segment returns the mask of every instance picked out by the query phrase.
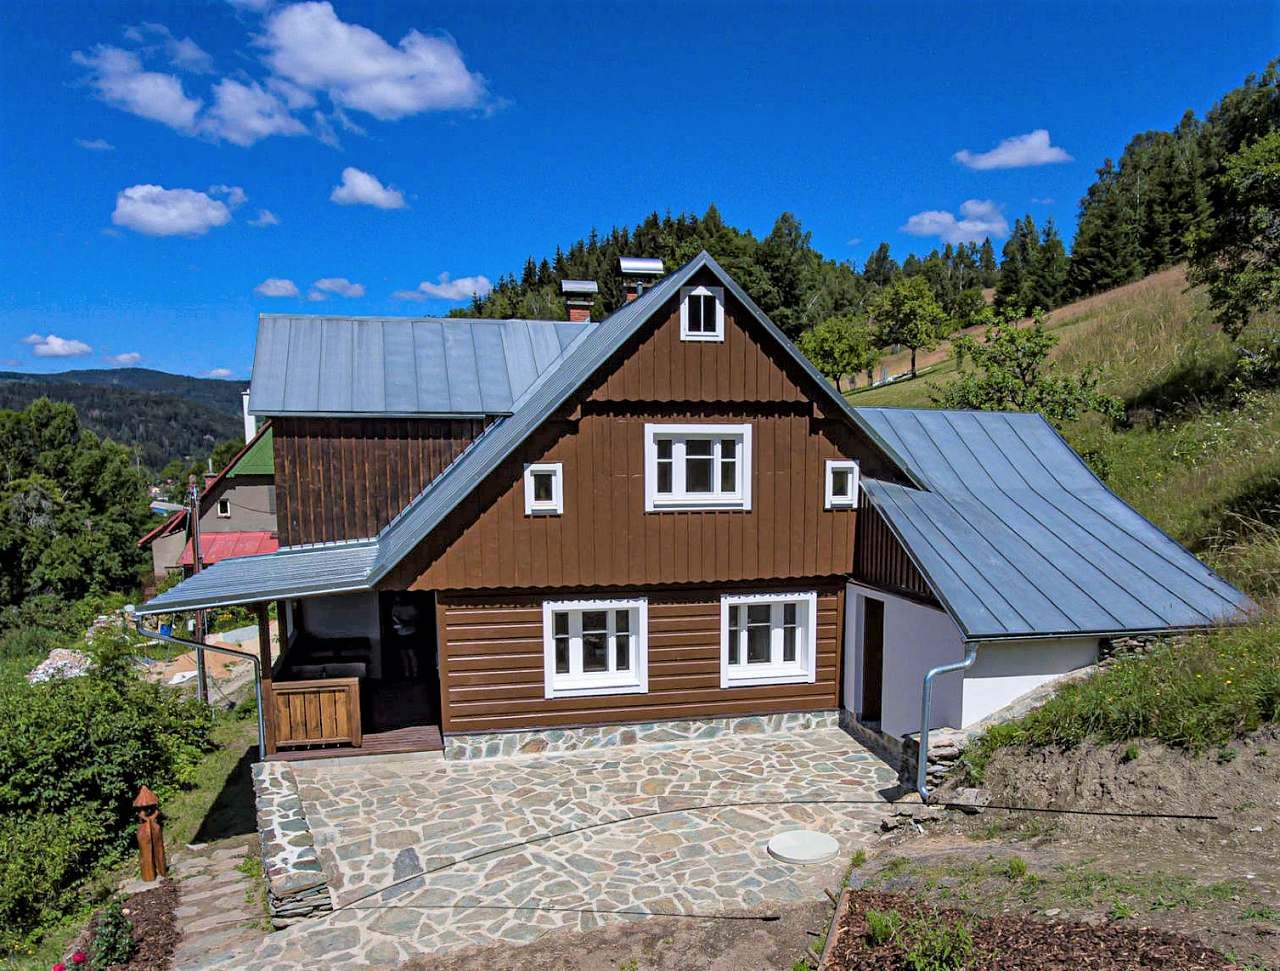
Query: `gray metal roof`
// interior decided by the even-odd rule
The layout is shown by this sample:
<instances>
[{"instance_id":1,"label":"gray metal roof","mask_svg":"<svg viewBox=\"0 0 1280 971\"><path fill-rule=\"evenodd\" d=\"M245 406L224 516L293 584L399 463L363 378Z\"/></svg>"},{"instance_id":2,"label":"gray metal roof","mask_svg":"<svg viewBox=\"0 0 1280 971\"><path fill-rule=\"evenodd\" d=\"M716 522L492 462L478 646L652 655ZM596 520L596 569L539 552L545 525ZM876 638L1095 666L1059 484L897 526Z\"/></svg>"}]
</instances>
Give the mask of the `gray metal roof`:
<instances>
[{"instance_id":1,"label":"gray metal roof","mask_svg":"<svg viewBox=\"0 0 1280 971\"><path fill-rule=\"evenodd\" d=\"M1237 618L1251 601L1108 490L1053 428L1038 415L859 407L856 412L894 450L922 490L864 478L863 488L968 638L1117 633L1201 626Z\"/></svg>"},{"instance_id":2,"label":"gray metal roof","mask_svg":"<svg viewBox=\"0 0 1280 971\"><path fill-rule=\"evenodd\" d=\"M631 257L624 256L619 258L619 268L622 275L627 276L661 276L664 272L664 265L662 260L657 258Z\"/></svg>"},{"instance_id":3,"label":"gray metal roof","mask_svg":"<svg viewBox=\"0 0 1280 971\"><path fill-rule=\"evenodd\" d=\"M343 318L308 316L261 315L251 382L250 412L263 415L490 415L510 413L514 403L542 376L557 367L565 352L594 328L594 324L549 321L442 318Z\"/></svg>"},{"instance_id":4,"label":"gray metal roof","mask_svg":"<svg viewBox=\"0 0 1280 971\"><path fill-rule=\"evenodd\" d=\"M364 542L285 550L270 554L221 560L157 596L137 610L140 615L196 609L216 605L230 605L277 599L319 595L368 589L367 577L377 551L376 543Z\"/></svg>"},{"instance_id":5,"label":"gray metal roof","mask_svg":"<svg viewBox=\"0 0 1280 971\"><path fill-rule=\"evenodd\" d=\"M597 294L600 290L597 282L593 280L572 280L566 279L561 281L561 292L567 294Z\"/></svg>"}]
</instances>

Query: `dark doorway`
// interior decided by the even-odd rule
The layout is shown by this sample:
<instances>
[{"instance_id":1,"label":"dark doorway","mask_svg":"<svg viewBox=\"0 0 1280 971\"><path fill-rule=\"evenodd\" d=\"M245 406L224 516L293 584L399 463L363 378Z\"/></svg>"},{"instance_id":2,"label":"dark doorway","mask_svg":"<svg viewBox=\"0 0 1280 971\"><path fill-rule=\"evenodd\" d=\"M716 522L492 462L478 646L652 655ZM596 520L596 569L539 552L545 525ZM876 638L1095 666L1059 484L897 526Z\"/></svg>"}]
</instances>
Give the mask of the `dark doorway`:
<instances>
[{"instance_id":1,"label":"dark doorway","mask_svg":"<svg viewBox=\"0 0 1280 971\"><path fill-rule=\"evenodd\" d=\"M371 685L368 712L370 732L382 732L415 726L440 725L440 685L437 653L434 593L418 591L397 591L380 594L381 639L382 651L381 678Z\"/></svg>"},{"instance_id":2,"label":"dark doorway","mask_svg":"<svg viewBox=\"0 0 1280 971\"><path fill-rule=\"evenodd\" d=\"M865 722L880 722L882 715L881 704L883 680L884 627L884 601L863 596L862 689L861 720Z\"/></svg>"}]
</instances>

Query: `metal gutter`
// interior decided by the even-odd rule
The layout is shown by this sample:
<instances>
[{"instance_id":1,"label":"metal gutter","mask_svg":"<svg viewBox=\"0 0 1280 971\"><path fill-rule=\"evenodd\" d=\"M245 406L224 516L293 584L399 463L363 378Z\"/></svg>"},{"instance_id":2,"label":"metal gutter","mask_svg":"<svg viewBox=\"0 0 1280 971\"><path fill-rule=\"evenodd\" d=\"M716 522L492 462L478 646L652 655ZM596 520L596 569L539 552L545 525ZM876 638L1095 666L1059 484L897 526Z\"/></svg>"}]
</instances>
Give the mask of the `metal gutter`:
<instances>
[{"instance_id":1,"label":"metal gutter","mask_svg":"<svg viewBox=\"0 0 1280 971\"><path fill-rule=\"evenodd\" d=\"M248 660L254 665L254 679L258 729L259 758L263 760L266 756L264 709L262 691L262 673L260 660L257 655L228 648L188 640L145 628L142 617L134 610L135 618L134 625L138 633L142 636L202 651L212 651Z\"/></svg>"},{"instance_id":2,"label":"metal gutter","mask_svg":"<svg viewBox=\"0 0 1280 971\"><path fill-rule=\"evenodd\" d=\"M923 802L928 803L930 795L927 782L929 735L933 680L940 675L966 670L976 662L979 645L977 641L965 641L966 653L964 658L960 661L935 667L927 672L923 680L920 729L918 747L916 790Z\"/></svg>"}]
</instances>

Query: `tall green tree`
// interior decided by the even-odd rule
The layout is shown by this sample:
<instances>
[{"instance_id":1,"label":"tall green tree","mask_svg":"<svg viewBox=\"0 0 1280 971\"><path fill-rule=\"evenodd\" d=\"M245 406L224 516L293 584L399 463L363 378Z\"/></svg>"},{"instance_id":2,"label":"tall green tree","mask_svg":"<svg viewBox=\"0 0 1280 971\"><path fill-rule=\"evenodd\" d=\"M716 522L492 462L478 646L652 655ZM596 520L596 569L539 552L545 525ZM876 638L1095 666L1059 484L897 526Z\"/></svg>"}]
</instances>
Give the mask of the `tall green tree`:
<instances>
[{"instance_id":1,"label":"tall green tree","mask_svg":"<svg viewBox=\"0 0 1280 971\"><path fill-rule=\"evenodd\" d=\"M955 340L956 354L961 370L956 380L934 389L932 400L938 407L969 410L1038 412L1057 426L1075 420L1087 412L1097 412L1115 420L1121 416L1123 409L1119 400L1098 390L1097 370L1069 376L1054 375L1047 357L1059 338L1044 330L1042 318L1038 314L1031 327L1018 327L1012 317L1007 317L988 329L982 342L967 336Z\"/></svg>"},{"instance_id":2,"label":"tall green tree","mask_svg":"<svg viewBox=\"0 0 1280 971\"><path fill-rule=\"evenodd\" d=\"M863 275L868 284L874 287L884 287L900 273L900 267L891 255L889 243L882 241L868 258L864 266Z\"/></svg>"},{"instance_id":3,"label":"tall green tree","mask_svg":"<svg viewBox=\"0 0 1280 971\"><path fill-rule=\"evenodd\" d=\"M1026 307L1048 310L1059 305L1065 288L1069 262L1065 247L1053 221L1049 218L1044 227L1031 264L1028 281Z\"/></svg>"},{"instance_id":4,"label":"tall green tree","mask_svg":"<svg viewBox=\"0 0 1280 971\"><path fill-rule=\"evenodd\" d=\"M801 351L822 373L836 384L837 389L843 390L842 382L845 377L865 372L870 376L883 354L870 327L863 321L847 316L830 316L801 335L797 343Z\"/></svg>"},{"instance_id":5,"label":"tall green tree","mask_svg":"<svg viewBox=\"0 0 1280 971\"><path fill-rule=\"evenodd\" d=\"M911 373L914 378L917 371L917 352L938 346L946 316L925 279L919 276L907 277L902 275L874 294L870 302L871 318L877 330L877 340L881 346L898 345L911 349Z\"/></svg>"},{"instance_id":6,"label":"tall green tree","mask_svg":"<svg viewBox=\"0 0 1280 971\"><path fill-rule=\"evenodd\" d=\"M1193 284L1206 286L1212 308L1223 329L1233 340L1238 338L1258 310L1280 306L1280 130L1272 131L1230 157L1215 182L1210 197L1210 213L1193 237L1188 279Z\"/></svg>"}]
</instances>

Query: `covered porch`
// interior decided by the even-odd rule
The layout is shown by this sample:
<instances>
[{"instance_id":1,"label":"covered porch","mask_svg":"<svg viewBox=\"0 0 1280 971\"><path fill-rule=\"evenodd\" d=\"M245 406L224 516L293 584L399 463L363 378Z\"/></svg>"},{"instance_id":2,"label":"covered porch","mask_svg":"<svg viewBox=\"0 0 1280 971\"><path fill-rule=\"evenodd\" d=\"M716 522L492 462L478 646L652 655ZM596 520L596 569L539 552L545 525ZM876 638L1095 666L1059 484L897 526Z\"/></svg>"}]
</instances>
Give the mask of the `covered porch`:
<instances>
[{"instance_id":1,"label":"covered porch","mask_svg":"<svg viewBox=\"0 0 1280 971\"><path fill-rule=\"evenodd\" d=\"M435 596L430 592L375 590L322 569L335 561L332 552L322 559L313 551L228 560L193 576L138 609L141 621L163 614L180 614L233 605L247 608L255 615L258 628L257 669L260 677L262 758L294 761L364 755L444 751L440 717L441 700L435 617ZM349 569L364 573L358 557ZM299 582L291 582L292 568L298 569ZM273 635L271 620L273 610L277 621Z\"/></svg>"}]
</instances>

